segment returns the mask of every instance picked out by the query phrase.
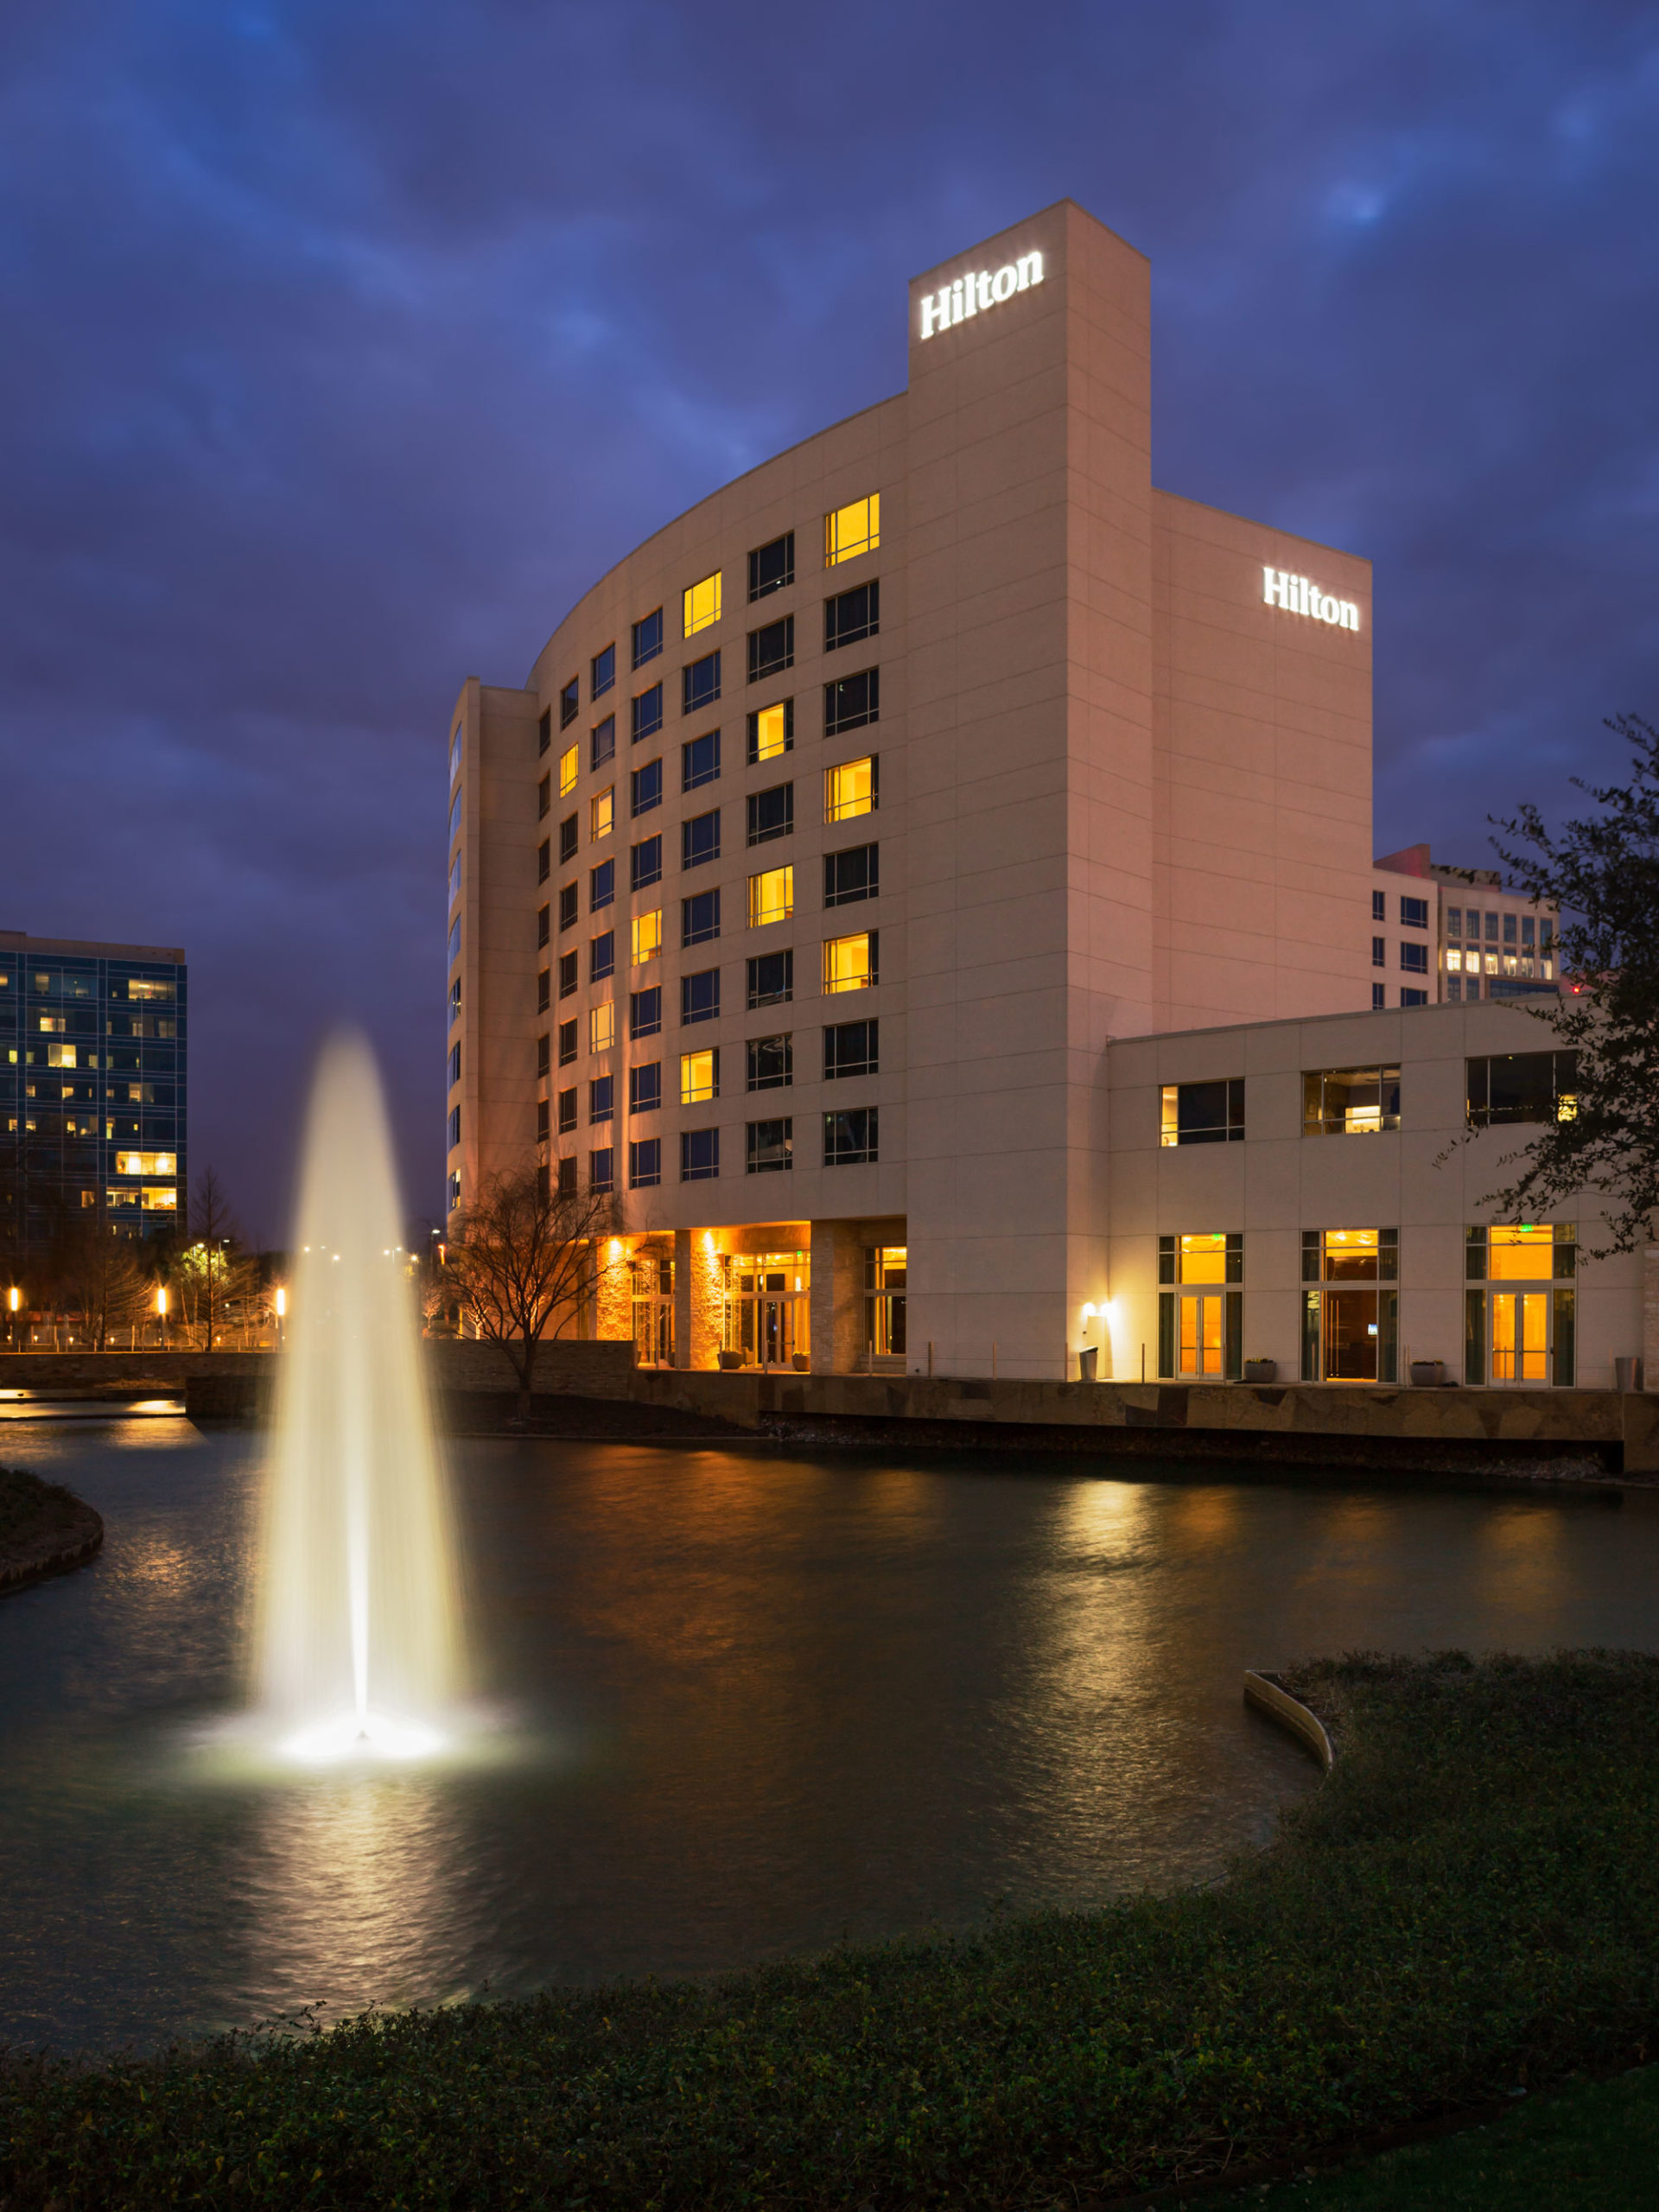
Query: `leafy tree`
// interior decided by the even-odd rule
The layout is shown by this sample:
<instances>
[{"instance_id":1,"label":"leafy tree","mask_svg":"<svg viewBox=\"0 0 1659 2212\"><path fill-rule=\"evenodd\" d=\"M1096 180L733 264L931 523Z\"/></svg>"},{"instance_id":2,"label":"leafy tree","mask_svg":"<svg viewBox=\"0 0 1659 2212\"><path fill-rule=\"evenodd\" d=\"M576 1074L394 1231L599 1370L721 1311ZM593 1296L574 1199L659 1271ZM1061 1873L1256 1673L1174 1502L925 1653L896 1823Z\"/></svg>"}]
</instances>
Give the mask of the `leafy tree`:
<instances>
[{"instance_id":1,"label":"leafy tree","mask_svg":"<svg viewBox=\"0 0 1659 2212\"><path fill-rule=\"evenodd\" d=\"M254 1286L257 1272L238 1249L239 1241L225 1188L211 1164L198 1177L188 1211L188 1243L175 1256L170 1271L180 1325L190 1338L210 1351L224 1328L227 1302L244 1297Z\"/></svg>"},{"instance_id":2,"label":"leafy tree","mask_svg":"<svg viewBox=\"0 0 1659 2212\"><path fill-rule=\"evenodd\" d=\"M518 1380L518 1418L528 1415L537 1350L549 1331L556 1339L576 1324L582 1296L590 1279L594 1243L614 1227L615 1210L612 1194L588 1188L561 1191L543 1169L531 1167L486 1177L473 1203L461 1211L447 1249L445 1271L463 1316L480 1336L499 1346Z\"/></svg>"},{"instance_id":3,"label":"leafy tree","mask_svg":"<svg viewBox=\"0 0 1659 2212\"><path fill-rule=\"evenodd\" d=\"M1600 810L1550 831L1535 805L1524 804L1512 819L1493 819L1508 843L1492 840L1503 861L1531 897L1557 905L1561 915L1557 958L1565 988L1559 1006L1536 1014L1553 1028L1558 1045L1578 1052L1578 1105L1570 1117L1545 1125L1527 1148L1505 1160L1525 1162L1516 1179L1486 1202L1516 1219L1542 1216L1586 1190L1599 1195L1612 1237L1589 1257L1630 1251L1652 1240L1652 1217L1659 1205L1659 729L1639 717L1622 715L1605 724L1632 747L1629 782L1601 787L1571 779Z\"/></svg>"}]
</instances>

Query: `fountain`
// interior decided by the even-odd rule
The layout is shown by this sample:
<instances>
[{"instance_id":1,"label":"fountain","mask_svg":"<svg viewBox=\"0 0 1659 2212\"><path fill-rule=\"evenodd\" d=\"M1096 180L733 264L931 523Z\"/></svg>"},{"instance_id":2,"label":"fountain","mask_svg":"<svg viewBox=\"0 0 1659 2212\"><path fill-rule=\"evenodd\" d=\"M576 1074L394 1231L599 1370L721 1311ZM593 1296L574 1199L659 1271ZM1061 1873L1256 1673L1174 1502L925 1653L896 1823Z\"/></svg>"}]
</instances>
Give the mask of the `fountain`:
<instances>
[{"instance_id":1,"label":"fountain","mask_svg":"<svg viewBox=\"0 0 1659 2212\"><path fill-rule=\"evenodd\" d=\"M412 1759L441 1749L458 1686L458 1606L447 1502L433 1441L384 1101L372 1054L362 1036L347 1033L328 1041L319 1060L308 1116L272 1465L267 1486L256 1646L258 1705L284 1756L312 1765L353 1758Z\"/></svg>"}]
</instances>

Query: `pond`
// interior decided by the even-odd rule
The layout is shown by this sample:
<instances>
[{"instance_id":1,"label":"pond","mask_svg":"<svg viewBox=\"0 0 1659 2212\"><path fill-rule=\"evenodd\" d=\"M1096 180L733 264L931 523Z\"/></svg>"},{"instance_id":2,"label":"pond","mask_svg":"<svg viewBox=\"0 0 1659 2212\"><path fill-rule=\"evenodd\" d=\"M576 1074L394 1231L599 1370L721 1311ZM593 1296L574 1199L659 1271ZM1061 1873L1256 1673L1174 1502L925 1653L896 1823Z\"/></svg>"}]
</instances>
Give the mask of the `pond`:
<instances>
[{"instance_id":1,"label":"pond","mask_svg":"<svg viewBox=\"0 0 1659 2212\"><path fill-rule=\"evenodd\" d=\"M967 1928L995 1910L1094 1904L1134 1889L1206 1879L1270 1834L1278 1808L1317 1783L1306 1758L1242 1706L1243 1669L1343 1649L1653 1644L1659 1502L1177 1479L1066 1464L489 1441L454 1447L480 1696L501 1723L487 1756L412 1770L276 1779L225 1748L222 1723L239 1705L253 1503L264 1441L155 1418L95 1427L8 1424L6 1459L69 1483L106 1516L107 1548L92 1567L0 1604L0 2041L103 2050L317 2009L319 2016L619 1976L695 1974L891 1935Z\"/></svg>"}]
</instances>

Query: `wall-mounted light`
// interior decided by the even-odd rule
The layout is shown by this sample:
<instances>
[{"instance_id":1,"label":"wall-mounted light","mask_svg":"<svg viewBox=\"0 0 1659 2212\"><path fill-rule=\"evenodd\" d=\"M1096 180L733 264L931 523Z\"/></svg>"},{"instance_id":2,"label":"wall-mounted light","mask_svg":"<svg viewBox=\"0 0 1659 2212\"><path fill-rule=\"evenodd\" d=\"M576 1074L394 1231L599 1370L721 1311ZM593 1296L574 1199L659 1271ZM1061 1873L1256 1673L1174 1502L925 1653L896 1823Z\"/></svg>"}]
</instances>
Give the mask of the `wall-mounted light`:
<instances>
[{"instance_id":1,"label":"wall-mounted light","mask_svg":"<svg viewBox=\"0 0 1659 2212\"><path fill-rule=\"evenodd\" d=\"M275 1292L275 1312L277 1319L281 1321L286 1315L286 1289L279 1286Z\"/></svg>"}]
</instances>

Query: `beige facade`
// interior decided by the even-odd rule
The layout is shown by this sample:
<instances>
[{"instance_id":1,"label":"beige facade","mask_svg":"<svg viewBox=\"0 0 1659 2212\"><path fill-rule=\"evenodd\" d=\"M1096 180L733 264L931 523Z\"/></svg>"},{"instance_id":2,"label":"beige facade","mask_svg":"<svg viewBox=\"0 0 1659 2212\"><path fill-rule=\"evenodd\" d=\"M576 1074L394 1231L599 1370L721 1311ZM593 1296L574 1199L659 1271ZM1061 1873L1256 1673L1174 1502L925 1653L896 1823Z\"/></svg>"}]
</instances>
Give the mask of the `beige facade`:
<instances>
[{"instance_id":1,"label":"beige facade","mask_svg":"<svg viewBox=\"0 0 1659 2212\"><path fill-rule=\"evenodd\" d=\"M1506 886L1498 872L1435 864L1426 843L1376 859L1371 876L1373 1004L1376 1008L1429 1003L1474 1003L1487 1000L1543 1002L1559 995L1556 910Z\"/></svg>"}]
</instances>

